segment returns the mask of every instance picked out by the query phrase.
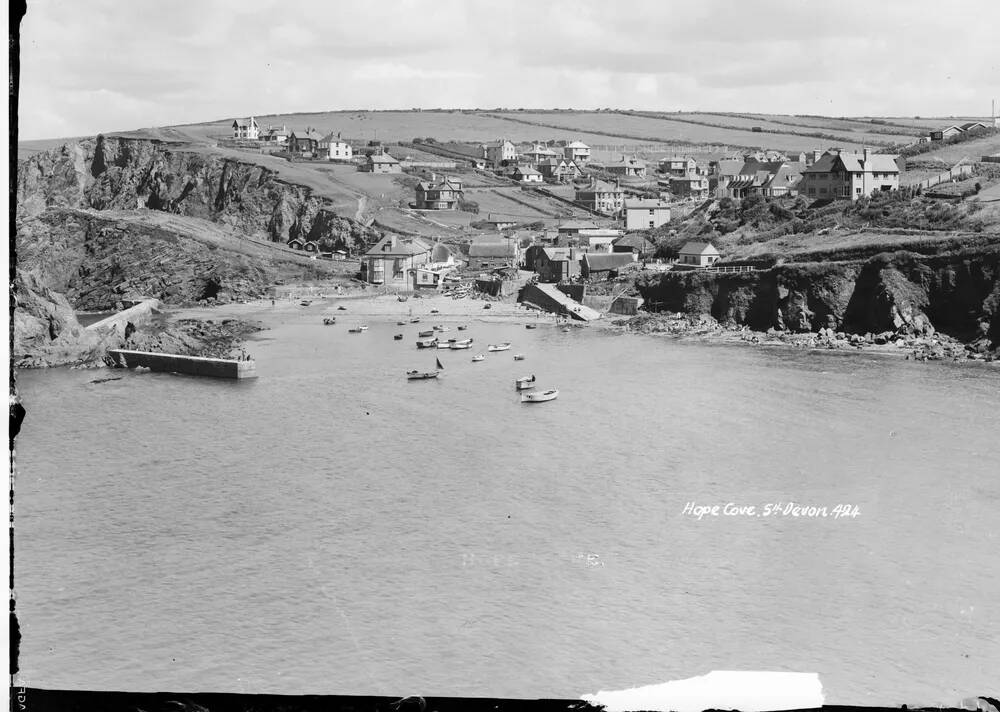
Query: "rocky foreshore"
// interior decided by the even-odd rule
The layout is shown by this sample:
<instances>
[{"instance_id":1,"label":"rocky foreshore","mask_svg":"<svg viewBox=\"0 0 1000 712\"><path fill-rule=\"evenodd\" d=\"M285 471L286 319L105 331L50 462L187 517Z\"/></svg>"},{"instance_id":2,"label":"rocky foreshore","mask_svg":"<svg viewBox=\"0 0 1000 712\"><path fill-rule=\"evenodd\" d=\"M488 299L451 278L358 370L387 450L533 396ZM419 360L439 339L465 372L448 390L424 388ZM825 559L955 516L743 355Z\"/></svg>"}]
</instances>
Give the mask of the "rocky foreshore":
<instances>
[{"instance_id":1,"label":"rocky foreshore","mask_svg":"<svg viewBox=\"0 0 1000 712\"><path fill-rule=\"evenodd\" d=\"M919 361L948 360L975 360L990 362L1000 359L1000 349L991 349L989 340L985 336L971 343L965 343L943 334L917 335L891 332L850 334L826 328L810 333L790 333L771 329L765 332L752 331L748 326L722 324L712 316L666 313L644 314L627 319L614 320L611 324L625 332L648 334L666 334L681 337L699 337L718 341L739 342L757 345L777 345L795 348L862 351L896 354Z\"/></svg>"}]
</instances>

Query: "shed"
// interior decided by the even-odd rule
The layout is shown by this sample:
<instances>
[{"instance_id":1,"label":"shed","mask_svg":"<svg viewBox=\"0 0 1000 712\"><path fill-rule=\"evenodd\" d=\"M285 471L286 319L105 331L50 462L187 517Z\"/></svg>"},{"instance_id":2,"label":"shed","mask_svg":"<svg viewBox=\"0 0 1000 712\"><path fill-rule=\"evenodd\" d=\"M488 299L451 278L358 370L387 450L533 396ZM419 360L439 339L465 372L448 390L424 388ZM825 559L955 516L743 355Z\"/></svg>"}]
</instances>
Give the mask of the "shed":
<instances>
[{"instance_id":1,"label":"shed","mask_svg":"<svg viewBox=\"0 0 1000 712\"><path fill-rule=\"evenodd\" d=\"M688 241L681 249L679 262L685 265L689 265L697 267L708 267L722 257L716 247L709 242Z\"/></svg>"}]
</instances>

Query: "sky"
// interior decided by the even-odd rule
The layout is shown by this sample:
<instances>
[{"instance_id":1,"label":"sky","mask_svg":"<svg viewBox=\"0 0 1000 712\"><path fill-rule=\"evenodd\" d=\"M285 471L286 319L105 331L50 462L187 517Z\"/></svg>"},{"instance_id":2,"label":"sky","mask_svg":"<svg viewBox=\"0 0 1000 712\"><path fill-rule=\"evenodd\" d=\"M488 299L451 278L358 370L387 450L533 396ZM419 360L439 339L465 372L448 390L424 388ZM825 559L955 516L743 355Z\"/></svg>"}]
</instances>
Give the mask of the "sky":
<instances>
[{"instance_id":1,"label":"sky","mask_svg":"<svg viewBox=\"0 0 1000 712\"><path fill-rule=\"evenodd\" d=\"M359 0L30 0L21 28L20 140L62 137L253 115L346 109L441 108L601 108L870 116L989 116L991 99L1000 100L1000 0L881 0L822 2L789 0Z\"/></svg>"}]
</instances>

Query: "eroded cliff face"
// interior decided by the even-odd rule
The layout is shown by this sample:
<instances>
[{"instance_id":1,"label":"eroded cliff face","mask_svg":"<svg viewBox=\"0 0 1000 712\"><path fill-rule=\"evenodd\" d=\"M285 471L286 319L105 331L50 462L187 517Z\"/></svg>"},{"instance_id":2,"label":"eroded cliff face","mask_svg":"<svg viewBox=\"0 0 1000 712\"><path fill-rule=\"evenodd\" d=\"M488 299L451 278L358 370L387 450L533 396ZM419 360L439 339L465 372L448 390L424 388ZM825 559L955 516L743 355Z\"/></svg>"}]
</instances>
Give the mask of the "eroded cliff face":
<instances>
[{"instance_id":1,"label":"eroded cliff face","mask_svg":"<svg viewBox=\"0 0 1000 712\"><path fill-rule=\"evenodd\" d=\"M265 167L212 154L174 148L160 141L101 137L72 144L36 155L18 166L17 216L21 220L37 216L50 207L84 208L100 210L132 210L144 208L203 219L229 226L248 236L283 242L299 236L324 243L331 249L359 249L380 237L375 231L349 218L338 216L329 209L324 199L314 196L308 188L280 181L276 172Z\"/></svg>"},{"instance_id":2,"label":"eroded cliff face","mask_svg":"<svg viewBox=\"0 0 1000 712\"><path fill-rule=\"evenodd\" d=\"M905 252L883 253L861 263L845 262L786 264L766 271L736 274L693 271L668 273L642 278L637 283L640 292L652 309L712 316L724 323L742 324L759 331L817 332L823 329L855 333L928 335L937 330L967 342L987 336L995 349L1000 343L1000 245L989 249L928 256Z\"/></svg>"}]
</instances>

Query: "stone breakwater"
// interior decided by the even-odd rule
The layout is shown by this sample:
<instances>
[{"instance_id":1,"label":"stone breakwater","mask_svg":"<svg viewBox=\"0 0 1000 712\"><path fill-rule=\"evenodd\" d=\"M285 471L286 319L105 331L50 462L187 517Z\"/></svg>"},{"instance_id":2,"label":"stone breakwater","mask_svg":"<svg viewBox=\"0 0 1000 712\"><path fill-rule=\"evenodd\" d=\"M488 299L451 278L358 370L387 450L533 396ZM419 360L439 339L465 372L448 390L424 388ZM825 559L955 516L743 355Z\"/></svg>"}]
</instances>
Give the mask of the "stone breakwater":
<instances>
[{"instance_id":1,"label":"stone breakwater","mask_svg":"<svg viewBox=\"0 0 1000 712\"><path fill-rule=\"evenodd\" d=\"M898 355L915 360L974 360L991 362L1000 358L1000 354L990 348L989 341L984 338L972 343L964 343L947 335L915 336L890 332L858 334L849 334L825 328L817 332L803 333L782 332L772 328L765 332L757 332L744 325L722 324L709 315L696 315L677 313L641 314L640 316L610 322L612 326L625 332L699 338L723 342L781 346L796 348L875 352Z\"/></svg>"}]
</instances>

